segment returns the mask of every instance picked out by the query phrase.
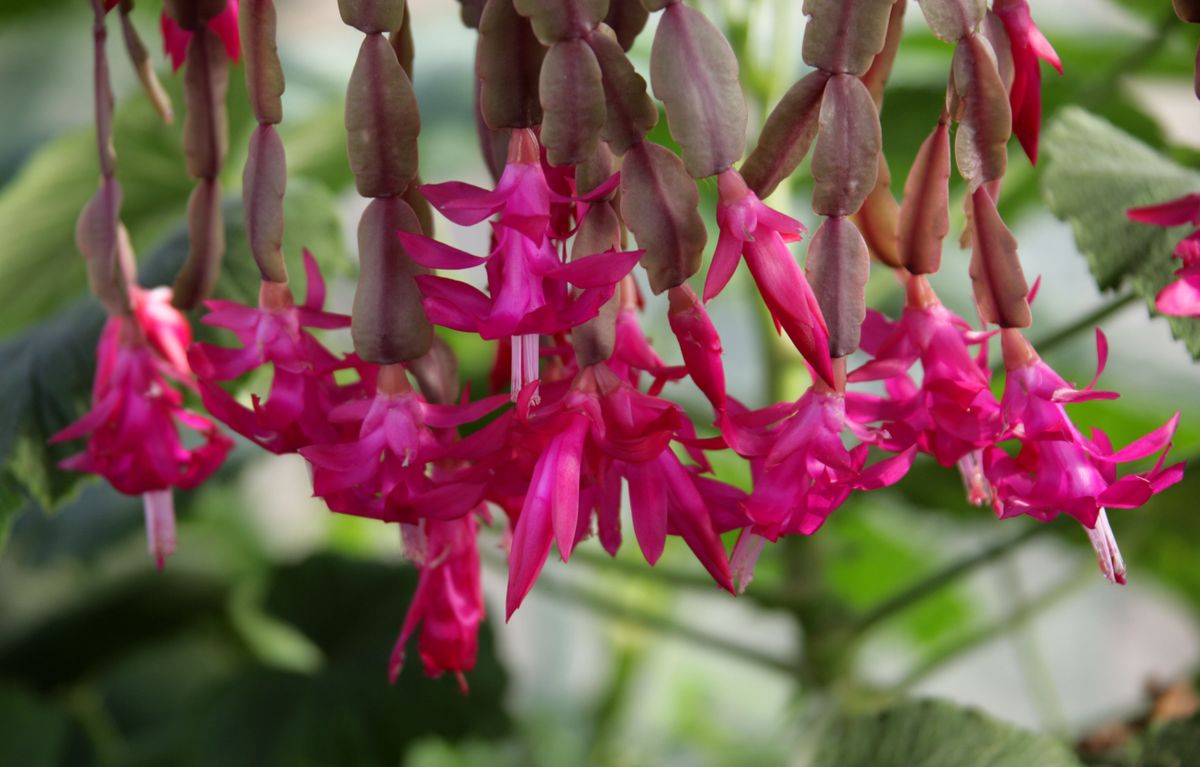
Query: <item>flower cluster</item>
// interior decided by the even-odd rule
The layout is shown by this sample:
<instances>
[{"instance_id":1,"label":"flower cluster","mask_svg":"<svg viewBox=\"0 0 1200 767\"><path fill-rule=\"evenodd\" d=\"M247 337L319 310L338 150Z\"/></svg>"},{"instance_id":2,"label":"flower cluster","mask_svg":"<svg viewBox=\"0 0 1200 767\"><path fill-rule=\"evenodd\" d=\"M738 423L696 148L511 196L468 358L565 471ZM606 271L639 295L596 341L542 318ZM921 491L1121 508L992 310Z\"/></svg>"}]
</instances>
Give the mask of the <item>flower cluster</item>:
<instances>
[{"instance_id":1,"label":"flower cluster","mask_svg":"<svg viewBox=\"0 0 1200 767\"><path fill-rule=\"evenodd\" d=\"M1124 583L1125 571L1106 509L1137 507L1182 478L1183 466L1165 463L1178 418L1117 450L1100 430L1085 436L1066 413L1070 403L1117 395L1068 383L1044 363L1021 332L1033 321L1016 243L996 208L1013 132L1034 161L1040 117L1040 61L1062 67L1021 0L963 6L932 1L920 5L936 36L956 45L946 108L916 159L900 206L891 195L878 118L882 84L899 41L901 12L887 2L810 3L803 54L815 71L798 82L766 121L758 146L740 167L747 118L734 55L718 30L686 3L664 3L652 55L652 88L663 103L680 155L647 140L659 111L625 53L632 34L606 3L487 3L478 22L479 128L496 186L419 182L409 20L403 0L338 4L344 21L364 34L346 100L347 149L357 191L369 200L358 224L359 279L351 316L325 311L325 283L313 256L305 251L306 296L296 304L281 251L286 162L278 133L283 83L270 0L259 0L244 13L248 90L256 118L243 181L247 238L262 278L257 307L210 299L202 322L232 334L236 347L195 342L168 289L113 291L111 255L120 236L114 160L101 143L102 191L81 217L79 243L110 317L101 340L92 411L53 439L90 438L85 451L64 465L104 475L119 491L145 495L151 548L160 564L175 544L169 489L193 487L215 470L232 444L209 420L184 408L181 390L198 393L212 417L271 453L298 453L311 468L312 490L332 511L396 524L420 578L388 667L395 680L414 635L427 673L463 676L474 666L483 606L479 544L490 528L508 555L507 619L522 605L555 549L564 562L592 535L613 556L621 546L624 505L641 555L654 566L675 536L724 591L744 590L768 541L816 533L852 495L896 484L922 454L961 473L969 503L1046 522L1064 513L1085 526L1106 578ZM708 313L743 261L776 328L806 365L811 383L795 400L749 407L727 392L721 339ZM218 171L224 152L223 128L211 121L185 132L196 189L189 210L193 248L173 298L190 307L209 294L221 255ZM214 99L226 61L194 47L224 44L229 58L238 57L237 0L222 6L177 0L162 25L167 50L191 69L189 110L224 119ZM938 270L948 219L951 122L959 171L966 182L972 282L983 327L977 329L942 304L925 275ZM763 202L811 149L818 225L803 268L792 249L808 234L803 224ZM496 342L489 397L460 391L456 358L433 326ZM1198 314L1200 235L1179 244L1182 279L1159 296L1162 310ZM895 319L865 306L871 254L894 270L906 297ZM717 239L700 297L692 289L707 239L695 179L715 178ZM433 210L461 227L488 226L489 244L483 256L464 252L433 235ZM1200 197L1129 212L1150 223L1200 225ZM639 263L651 292L664 295L672 343L647 337ZM729 450L749 465L751 486L745 490L718 479L711 458ZM711 408L711 425L699 425L671 396L680 383L695 385ZM348 328L355 352L333 353L321 333ZM997 396L988 356L999 338L1004 390ZM481 267L482 288L443 273ZM270 387L243 400L234 387L267 378ZM1099 377L1108 344L1098 332ZM1153 467L1120 468L1156 456ZM112 115L98 108L101 135Z\"/></svg>"}]
</instances>

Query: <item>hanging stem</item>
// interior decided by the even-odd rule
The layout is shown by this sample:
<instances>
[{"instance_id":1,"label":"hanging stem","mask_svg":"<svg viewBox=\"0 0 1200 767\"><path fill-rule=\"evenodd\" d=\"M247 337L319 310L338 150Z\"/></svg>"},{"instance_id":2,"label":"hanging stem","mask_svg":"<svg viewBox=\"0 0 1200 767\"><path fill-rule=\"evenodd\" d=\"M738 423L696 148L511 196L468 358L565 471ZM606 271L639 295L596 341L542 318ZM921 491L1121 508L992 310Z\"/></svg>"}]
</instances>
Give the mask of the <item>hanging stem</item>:
<instances>
[{"instance_id":1,"label":"hanging stem","mask_svg":"<svg viewBox=\"0 0 1200 767\"><path fill-rule=\"evenodd\" d=\"M616 619L630 622L647 629L684 640L700 646L780 672L792 675L797 672L790 662L770 654L683 623L663 614L626 604L591 591L574 587L543 575L539 582L539 591L567 604L586 608L595 613Z\"/></svg>"},{"instance_id":2,"label":"hanging stem","mask_svg":"<svg viewBox=\"0 0 1200 767\"><path fill-rule=\"evenodd\" d=\"M1057 603L1094 579L1094 565L1090 562L1073 577L1064 581L1046 592L1014 609L997 621L985 625L965 635L948 647L921 662L904 676L894 687L892 691L898 694L904 693L949 662L1022 626L1039 613Z\"/></svg>"},{"instance_id":3,"label":"hanging stem","mask_svg":"<svg viewBox=\"0 0 1200 767\"><path fill-rule=\"evenodd\" d=\"M1040 353L1044 353L1062 344L1080 333L1094 328L1098 323L1120 311L1137 300L1137 295L1133 293L1125 293L1110 300L1083 316L1063 327L1051 332L1042 338L1033 342L1034 346Z\"/></svg>"},{"instance_id":4,"label":"hanging stem","mask_svg":"<svg viewBox=\"0 0 1200 767\"><path fill-rule=\"evenodd\" d=\"M1027 624L1015 628L1013 640L1039 720L1046 723L1047 729L1065 736L1068 731L1063 711L1062 702L1031 626ZM1011 597L1011 608L1014 612L1019 610L1029 601L1014 556L1004 559L1001 575L1003 591Z\"/></svg>"},{"instance_id":5,"label":"hanging stem","mask_svg":"<svg viewBox=\"0 0 1200 767\"><path fill-rule=\"evenodd\" d=\"M854 636L861 636L877 625L906 610L929 596L981 567L994 561L1027 542L1047 533L1051 528L1048 524L1030 525L1018 534L994 544L947 566L921 580L885 601L862 616L851 631Z\"/></svg>"}]
</instances>

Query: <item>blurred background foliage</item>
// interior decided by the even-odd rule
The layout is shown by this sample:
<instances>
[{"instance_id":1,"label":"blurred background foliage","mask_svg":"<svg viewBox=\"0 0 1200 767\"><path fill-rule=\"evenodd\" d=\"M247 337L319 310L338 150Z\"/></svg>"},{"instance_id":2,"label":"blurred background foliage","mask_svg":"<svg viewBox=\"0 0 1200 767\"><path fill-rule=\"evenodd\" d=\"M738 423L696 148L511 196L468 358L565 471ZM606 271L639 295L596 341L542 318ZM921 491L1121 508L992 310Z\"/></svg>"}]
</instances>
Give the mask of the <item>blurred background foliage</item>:
<instances>
[{"instance_id":1,"label":"blurred background foliage","mask_svg":"<svg viewBox=\"0 0 1200 767\"><path fill-rule=\"evenodd\" d=\"M0 97L7 119L0 140L0 751L0 765L745 765L1200 765L1200 729L1193 680L1200 654L1200 464L1200 407L1191 355L1200 354L1200 323L1151 317L1146 302L1169 277L1175 232L1128 224L1123 209L1200 189L1200 108L1189 93L1198 27L1179 24L1166 0L1032 0L1032 11L1066 63L1064 77L1045 70L1044 159L1034 170L1014 146L1000 207L1021 241L1026 272L1044 277L1033 338L1067 379L1087 381L1095 364L1091 328L1101 323L1113 343L1106 385L1124 392L1122 400L1076 406L1072 415L1123 443L1183 411L1175 453L1194 465L1184 483L1137 511L1112 516L1132 578L1124 590L1105 585L1076 523L1004 522L966 504L958 476L924 460L900 486L850 500L813 539L788 541L765 553L752 588L737 601L718 592L685 553L671 548L653 571L628 547L613 561L585 546L569 570L552 563L511 625L490 616L467 698L450 679L427 680L415 662L389 687L384 668L416 577L400 560L396 531L362 520L336 519L311 499L303 462L239 447L221 473L197 492L179 494L181 552L158 574L143 550L140 502L55 466L70 450L44 441L86 408L102 311L87 296L84 270L73 245L74 218L94 188L87 4L62 0L7 0L0 4ZM289 161L285 249L295 275L302 246L312 250L329 276L335 308L348 309L354 267L350 225L359 209L346 165L340 101L358 38L340 24L333 0L292 0L280 4L280 45L289 84L282 133ZM179 124L164 127L138 92L114 34L109 45L119 98L116 135L124 208L145 285L169 282L186 249L182 218L190 183L183 172ZM422 109L422 172L425 179L486 182L472 119L472 40L451 0L410 0L417 30L416 88ZM803 20L795 0L698 0L741 52L752 113L763 115L804 68L797 58ZM896 191L940 109L952 49L930 36L914 3L881 118ZM797 358L770 336L748 291L732 291L711 307L725 341L731 391L750 404L798 396L806 382ZM252 303L258 284L242 231L238 186L251 121L237 68L230 89L231 155L223 177L229 247L219 295ZM448 333L475 392L485 391L492 350L477 339ZM947 303L968 313L965 255L952 252L936 284ZM505 576L499 529L485 532L485 591L498 609ZM878 269L870 287L872 305L893 313L903 301L892 279ZM774 201L802 218L809 214L806 169ZM644 322L653 338L669 338L662 302L652 299ZM479 248L480 236L440 221L440 234L461 247ZM156 3L144 3L135 16L145 37L157 41ZM745 467L718 456L722 478L745 483ZM632 54L644 73L651 35L647 29ZM716 188L704 183L705 210L712 211ZM177 105L181 82L163 72ZM681 389L672 395L698 405L697 392ZM670 144L661 120L655 139Z\"/></svg>"}]
</instances>

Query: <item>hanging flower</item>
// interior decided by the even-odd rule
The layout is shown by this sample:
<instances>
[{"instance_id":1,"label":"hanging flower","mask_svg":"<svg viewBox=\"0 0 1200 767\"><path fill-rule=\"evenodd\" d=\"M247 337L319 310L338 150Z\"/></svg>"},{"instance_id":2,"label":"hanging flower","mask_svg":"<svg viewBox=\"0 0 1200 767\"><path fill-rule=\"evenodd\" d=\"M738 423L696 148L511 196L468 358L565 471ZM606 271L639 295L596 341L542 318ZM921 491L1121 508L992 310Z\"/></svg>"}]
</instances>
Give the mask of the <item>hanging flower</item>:
<instances>
[{"instance_id":1,"label":"hanging flower","mask_svg":"<svg viewBox=\"0 0 1200 767\"><path fill-rule=\"evenodd\" d=\"M510 435L518 446L500 459L500 474L509 474L524 461L508 458L523 451L534 460L515 521L511 546L507 609L509 618L531 589L555 542L565 562L576 544L590 532L590 519L595 513L601 542L612 553L620 544L619 508L621 480L628 482L635 535L647 561L653 565L661 555L668 533L681 535L720 586L731 589L727 561L711 517L710 507L695 485L695 475L682 465L669 446L679 433L691 434L684 412L672 403L641 393L602 362L582 369L564 392L559 386L547 387L541 404L532 409L527 391L517 405L520 422L510 425Z\"/></svg>"},{"instance_id":2,"label":"hanging flower","mask_svg":"<svg viewBox=\"0 0 1200 767\"><path fill-rule=\"evenodd\" d=\"M484 617L484 608L478 547L476 539L478 526L473 513L452 520L426 519L421 522L420 531L424 545L416 564L419 570L418 584L389 662L389 678L394 684L404 666L407 642L419 628L419 652L426 674L435 678L448 671L455 675L464 695L469 691L464 674L473 669L476 661L479 627Z\"/></svg>"},{"instance_id":3,"label":"hanging flower","mask_svg":"<svg viewBox=\"0 0 1200 767\"><path fill-rule=\"evenodd\" d=\"M818 375L829 384L833 384L829 347L829 333L816 298L799 265L787 247L787 243L799 241L806 230L801 223L765 205L748 187L736 170L728 169L718 176L719 202L716 215L720 233L703 292L704 301L710 300L722 291L736 269L740 255L745 261L762 297L779 329L785 332Z\"/></svg>"},{"instance_id":4,"label":"hanging flower","mask_svg":"<svg viewBox=\"0 0 1200 767\"><path fill-rule=\"evenodd\" d=\"M1191 194L1160 204L1131 209L1127 211L1128 217L1134 221L1165 227L1188 225L1194 227L1194 231L1178 243L1172 253L1183 262L1183 267L1175 273L1181 278L1163 288L1156 298L1156 308L1162 313L1174 316L1200 317L1200 194Z\"/></svg>"},{"instance_id":5,"label":"hanging flower","mask_svg":"<svg viewBox=\"0 0 1200 767\"><path fill-rule=\"evenodd\" d=\"M511 338L513 398L526 384L538 378L538 336L563 332L596 316L601 306L611 298L616 285L636 264L641 251L598 253L566 263L551 235L551 199L562 199L549 188L540 160L539 145L531 130L514 130L510 141L508 162L495 190L489 191L456 181L420 187L429 202L454 223L471 226L499 213L493 224L493 245L488 257L478 258L424 236L403 232L398 234L414 261L431 269L464 269L482 265L486 267L489 296L464 283L437 276L418 276L430 320L446 327L478 334L485 339ZM591 194L597 197L610 192L617 181L615 176ZM570 285L581 289L578 295L571 295Z\"/></svg>"},{"instance_id":6,"label":"hanging flower","mask_svg":"<svg viewBox=\"0 0 1200 767\"><path fill-rule=\"evenodd\" d=\"M328 418L329 410L358 392L356 387L339 387L334 378L334 372L351 364L337 358L304 328L332 329L349 327L350 317L323 311L325 284L315 259L307 250L303 251L308 282L304 304L296 307L287 283L262 282L258 309L230 301L211 300L204 303L210 312L201 320L206 324L227 329L236 336L242 348L229 348L200 343L192 345L188 356L199 380L199 388L207 410L228 426L268 450L277 454L294 452L310 444L338 441L340 434ZM240 404L217 383L232 380L270 363L273 367L272 386L265 402L254 394L251 409Z\"/></svg>"},{"instance_id":7,"label":"hanging flower","mask_svg":"<svg viewBox=\"0 0 1200 767\"><path fill-rule=\"evenodd\" d=\"M190 341L190 329L184 316L171 306L171 289L163 287L147 291L130 285L131 314L110 316L101 334L91 410L80 419L51 437L52 443L89 437L85 451L62 462L63 468L99 474L121 493L143 496L149 549L160 569L176 547L172 488L190 489L201 483L219 467L233 444L206 418L185 408L179 387L195 388L185 351ZM198 435L199 445L186 447L179 428L184 427Z\"/></svg>"},{"instance_id":8,"label":"hanging flower","mask_svg":"<svg viewBox=\"0 0 1200 767\"><path fill-rule=\"evenodd\" d=\"M1033 22L1027 0L994 0L993 10L1003 23L1009 39L1013 61L1013 81L1010 92L1013 130L1031 162L1036 165L1042 112L1041 97L1041 61L1048 63L1061 75L1063 71L1061 60L1049 42Z\"/></svg>"},{"instance_id":9,"label":"hanging flower","mask_svg":"<svg viewBox=\"0 0 1200 767\"><path fill-rule=\"evenodd\" d=\"M439 432L476 420L498 407L505 397L491 397L463 406L431 405L409 385L403 366L390 365L379 368L374 396L349 401L335 407L327 416L333 423L350 429L357 437L345 442L309 445L298 450L312 466L314 494L323 498L333 511L414 525L427 515L445 519L463 516L480 501L482 487L447 478L438 484L429 477L429 465L446 457L446 443Z\"/></svg>"},{"instance_id":10,"label":"hanging flower","mask_svg":"<svg viewBox=\"0 0 1200 767\"><path fill-rule=\"evenodd\" d=\"M1097 331L1099 365L1094 380L1082 389L1075 389L1044 363L1019 330L1002 330L1004 358L1008 376L1001 405L1006 437L1018 440L1019 452L1013 457L996 445L985 452L985 472L994 489L993 505L999 518L1024 514L1046 522L1064 512L1075 518L1088 530L1106 578L1123 584L1126 572L1106 517L1106 508L1135 508L1183 478L1184 464L1163 467L1178 420L1178 413L1161 427L1116 451L1104 433L1094 429L1092 439L1084 437L1066 414L1065 403L1116 398L1116 394L1092 389L1106 362L1107 345L1103 334ZM1117 464L1142 459L1162 451L1156 465L1148 471L1117 477Z\"/></svg>"},{"instance_id":11,"label":"hanging flower","mask_svg":"<svg viewBox=\"0 0 1200 767\"><path fill-rule=\"evenodd\" d=\"M887 451L899 452L913 445L947 467L958 465L971 502L977 505L989 502L991 493L982 471L982 450L994 443L1001 433L1000 405L989 386L990 372L986 364L986 333L974 332L966 322L942 305L924 276L912 276L907 279L907 304L899 321L894 323L872 310L863 328L862 347L874 358L847 376L850 382L882 380L887 393L883 396L849 392L846 397L848 411L855 422L879 422L878 445ZM921 363L921 383L917 385L910 374L917 361ZM980 345L979 354L971 354L971 345Z\"/></svg>"}]
</instances>

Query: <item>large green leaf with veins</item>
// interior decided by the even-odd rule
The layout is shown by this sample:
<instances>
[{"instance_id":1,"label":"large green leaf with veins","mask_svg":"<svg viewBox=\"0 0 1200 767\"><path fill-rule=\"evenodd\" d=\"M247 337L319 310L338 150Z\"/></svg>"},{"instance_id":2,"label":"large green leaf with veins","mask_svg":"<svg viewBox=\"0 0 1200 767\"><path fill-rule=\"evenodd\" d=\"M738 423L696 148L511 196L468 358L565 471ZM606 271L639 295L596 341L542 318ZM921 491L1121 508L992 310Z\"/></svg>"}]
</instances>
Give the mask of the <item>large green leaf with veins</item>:
<instances>
[{"instance_id":1,"label":"large green leaf with veins","mask_svg":"<svg viewBox=\"0 0 1200 767\"><path fill-rule=\"evenodd\" d=\"M1086 255L1093 276L1102 291L1128 286L1153 310L1155 295L1174 278L1173 273L1181 264L1171 256L1176 243L1188 233L1186 226L1168 229L1129 221L1125 213L1129 208L1163 202L1200 190L1200 173L1184 168L1107 122L1079 108L1065 109L1049 126L1042 139L1046 165L1042 180L1044 199L1053 213L1071 224L1079 250ZM1194 358L1200 358L1200 320L1172 317L1168 319L1175 337L1183 341Z\"/></svg>"}]
</instances>

